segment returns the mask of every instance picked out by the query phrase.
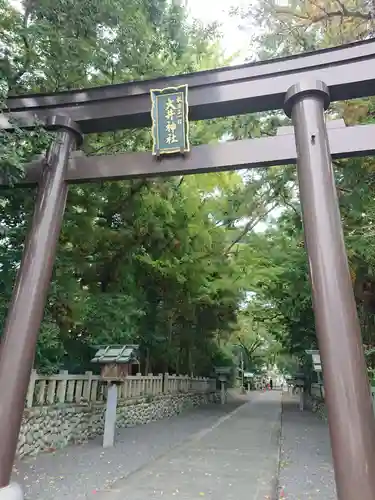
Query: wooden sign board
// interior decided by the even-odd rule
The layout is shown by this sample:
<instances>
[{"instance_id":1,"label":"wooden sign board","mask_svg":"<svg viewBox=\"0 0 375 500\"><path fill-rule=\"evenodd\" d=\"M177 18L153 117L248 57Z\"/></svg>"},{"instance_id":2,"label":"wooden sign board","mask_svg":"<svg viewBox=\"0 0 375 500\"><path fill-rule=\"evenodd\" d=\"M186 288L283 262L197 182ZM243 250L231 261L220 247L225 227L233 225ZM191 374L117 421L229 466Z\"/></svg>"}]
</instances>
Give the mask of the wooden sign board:
<instances>
[{"instance_id":1,"label":"wooden sign board","mask_svg":"<svg viewBox=\"0 0 375 500\"><path fill-rule=\"evenodd\" d=\"M315 372L322 372L322 370L320 354L319 350L306 350L305 352L312 357L313 367Z\"/></svg>"},{"instance_id":2,"label":"wooden sign board","mask_svg":"<svg viewBox=\"0 0 375 500\"><path fill-rule=\"evenodd\" d=\"M228 366L217 366L219 367L215 367L215 371L216 375L224 375L228 376L230 375L232 371L232 367Z\"/></svg>"},{"instance_id":3,"label":"wooden sign board","mask_svg":"<svg viewBox=\"0 0 375 500\"><path fill-rule=\"evenodd\" d=\"M190 150L189 139L188 106L188 89L187 85L182 85L177 87L171 87L163 89L153 89L150 91L151 97L151 107L152 129L153 147L152 154L159 157L163 155L172 154L185 154Z\"/></svg>"}]
</instances>

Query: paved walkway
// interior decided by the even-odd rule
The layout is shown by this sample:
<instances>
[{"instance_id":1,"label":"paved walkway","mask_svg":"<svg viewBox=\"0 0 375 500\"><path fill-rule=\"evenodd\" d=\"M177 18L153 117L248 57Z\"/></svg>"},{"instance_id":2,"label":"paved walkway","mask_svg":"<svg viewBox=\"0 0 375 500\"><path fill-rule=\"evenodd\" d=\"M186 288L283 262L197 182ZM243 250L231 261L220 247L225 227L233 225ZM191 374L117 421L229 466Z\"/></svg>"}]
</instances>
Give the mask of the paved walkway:
<instances>
[{"instance_id":1,"label":"paved walkway","mask_svg":"<svg viewBox=\"0 0 375 500\"><path fill-rule=\"evenodd\" d=\"M283 393L282 429L280 425L281 392L274 391L262 393L252 393L250 399L242 398L226 405L207 405L179 415L143 426L119 430L115 448L107 450L101 449L101 438L79 446L72 446L51 454L43 454L16 465L14 478L23 485L28 500L58 500L71 499L122 500L128 498L134 500L171 499L192 500L203 498L218 500L322 500L336 500L328 428L314 413L298 411L298 398ZM279 485L279 497L275 494Z\"/></svg>"},{"instance_id":2,"label":"paved walkway","mask_svg":"<svg viewBox=\"0 0 375 500\"><path fill-rule=\"evenodd\" d=\"M328 429L328 425L315 414L308 411L300 412L298 408L298 398L284 392L283 397L282 430L280 471L279 475L280 499L295 500L336 500L335 486Z\"/></svg>"},{"instance_id":3,"label":"paved walkway","mask_svg":"<svg viewBox=\"0 0 375 500\"><path fill-rule=\"evenodd\" d=\"M116 448L104 451L100 446L100 439L84 445L70 447L50 455L40 455L35 459L18 463L15 479L22 483L28 500L51 500L76 499L121 500L128 498L135 500L146 500L156 498L190 500L202 498L221 500L273 500L278 466L280 422L280 392L252 393L251 401L244 404L212 405L199 408L170 419L165 419L148 425L125 429L119 432Z\"/></svg>"}]
</instances>

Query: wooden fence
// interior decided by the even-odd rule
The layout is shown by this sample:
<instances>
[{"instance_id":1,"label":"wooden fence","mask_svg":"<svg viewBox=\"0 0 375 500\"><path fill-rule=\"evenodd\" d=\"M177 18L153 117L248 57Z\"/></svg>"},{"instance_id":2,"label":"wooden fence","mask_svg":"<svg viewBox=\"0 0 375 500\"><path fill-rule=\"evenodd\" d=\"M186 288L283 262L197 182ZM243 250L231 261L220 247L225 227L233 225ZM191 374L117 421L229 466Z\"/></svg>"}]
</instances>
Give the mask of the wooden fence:
<instances>
[{"instance_id":1,"label":"wooden fence","mask_svg":"<svg viewBox=\"0 0 375 500\"><path fill-rule=\"evenodd\" d=\"M31 376L26 401L26 408L38 406L72 403L81 404L92 402L103 402L106 397L107 382L98 375L93 375L92 372L87 372L83 375L71 375L65 370L56 375L48 376L40 375L33 369ZM118 387L118 395L121 400L145 396L154 396L164 394L175 394L187 392L194 392L201 393L215 390L216 380L200 377L180 376L165 374L143 376L139 373L135 376L128 376Z\"/></svg>"}]
</instances>

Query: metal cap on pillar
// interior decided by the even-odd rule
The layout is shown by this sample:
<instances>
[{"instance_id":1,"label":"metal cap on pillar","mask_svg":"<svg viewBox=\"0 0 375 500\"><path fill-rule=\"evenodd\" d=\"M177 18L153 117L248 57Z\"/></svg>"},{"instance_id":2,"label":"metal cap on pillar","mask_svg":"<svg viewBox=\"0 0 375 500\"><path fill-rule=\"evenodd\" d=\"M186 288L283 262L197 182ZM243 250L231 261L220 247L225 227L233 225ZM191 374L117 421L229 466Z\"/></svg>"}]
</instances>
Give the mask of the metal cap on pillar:
<instances>
[{"instance_id":1,"label":"metal cap on pillar","mask_svg":"<svg viewBox=\"0 0 375 500\"><path fill-rule=\"evenodd\" d=\"M52 131L60 131L65 130L72 133L75 137L76 146L77 150L82 144L83 140L83 135L80 128L77 123L73 121L70 117L59 115L53 115L48 117L45 123L45 129Z\"/></svg>"},{"instance_id":2,"label":"metal cap on pillar","mask_svg":"<svg viewBox=\"0 0 375 500\"><path fill-rule=\"evenodd\" d=\"M286 94L284 102L284 111L289 118L291 118L293 108L296 102L310 95L315 95L317 94L321 95L323 101L324 109L328 109L330 102L330 97L329 90L326 84L319 80L305 80L294 85L289 88Z\"/></svg>"}]
</instances>

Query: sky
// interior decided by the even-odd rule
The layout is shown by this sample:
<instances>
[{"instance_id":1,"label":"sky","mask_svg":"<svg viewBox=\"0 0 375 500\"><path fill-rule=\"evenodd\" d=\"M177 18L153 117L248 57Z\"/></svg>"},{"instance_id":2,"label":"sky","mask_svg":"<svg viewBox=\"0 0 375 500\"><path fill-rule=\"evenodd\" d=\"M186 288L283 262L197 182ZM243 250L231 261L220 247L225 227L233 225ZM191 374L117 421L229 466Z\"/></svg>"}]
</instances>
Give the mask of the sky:
<instances>
[{"instance_id":1,"label":"sky","mask_svg":"<svg viewBox=\"0 0 375 500\"><path fill-rule=\"evenodd\" d=\"M239 55L232 61L232 64L239 64L244 62L251 54L251 48L249 42L249 32L242 31L238 28L241 23L241 18L229 15L230 9L234 7L245 8L249 9L250 5L257 0L185 0L188 9L192 17L197 18L205 24L217 21L221 24L222 40L222 45L226 55L229 56L239 51ZM268 222L261 222L253 229L258 232L264 231L268 226ZM280 209L276 209L271 212L270 217L273 218L280 216ZM287 4L287 0L275 0L281 5ZM257 30L256 26L251 25L252 34ZM246 224L247 219L243 218L242 225Z\"/></svg>"},{"instance_id":2,"label":"sky","mask_svg":"<svg viewBox=\"0 0 375 500\"><path fill-rule=\"evenodd\" d=\"M252 0L185 0L187 7L191 14L191 16L200 20L205 24L212 22L217 21L221 24L220 30L223 36L222 41L222 45L226 55L229 56L239 51L240 53L234 63L241 63L249 54L249 35L243 31L239 30L240 19L234 16L230 16L229 12L232 7L248 7Z\"/></svg>"},{"instance_id":3,"label":"sky","mask_svg":"<svg viewBox=\"0 0 375 500\"><path fill-rule=\"evenodd\" d=\"M223 35L222 44L226 55L229 56L239 51L240 53L231 64L239 64L245 61L251 54L251 47L249 41L249 27L246 33L238 28L241 23L241 18L229 15L229 11L234 8L244 9L251 12L251 6L256 5L258 0L182 0L190 11L192 16L199 19L204 23L209 23L217 20L221 25L221 31ZM275 3L279 6L285 7L289 5L289 0L275 0ZM251 24L251 33L256 35L259 30L255 24Z\"/></svg>"}]
</instances>

